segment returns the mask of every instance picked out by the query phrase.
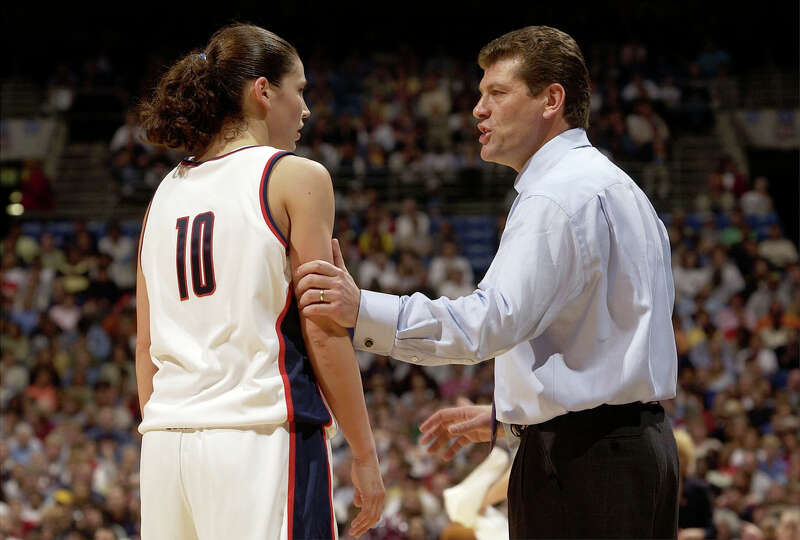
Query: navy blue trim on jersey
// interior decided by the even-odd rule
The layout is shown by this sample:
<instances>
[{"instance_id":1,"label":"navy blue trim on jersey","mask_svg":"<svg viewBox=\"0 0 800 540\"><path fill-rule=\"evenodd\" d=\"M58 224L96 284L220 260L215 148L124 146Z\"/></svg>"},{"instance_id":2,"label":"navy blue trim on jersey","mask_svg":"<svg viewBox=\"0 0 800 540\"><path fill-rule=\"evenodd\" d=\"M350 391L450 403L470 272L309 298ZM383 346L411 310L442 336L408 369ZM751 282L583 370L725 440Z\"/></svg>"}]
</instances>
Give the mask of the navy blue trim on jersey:
<instances>
[{"instance_id":1,"label":"navy blue trim on jersey","mask_svg":"<svg viewBox=\"0 0 800 540\"><path fill-rule=\"evenodd\" d=\"M285 344L284 366L288 377L293 411L292 421L323 426L332 421L331 416L321 397L311 363L306 350L301 330L299 314L296 300L292 294L291 302L280 328Z\"/></svg>"},{"instance_id":2,"label":"navy blue trim on jersey","mask_svg":"<svg viewBox=\"0 0 800 540\"><path fill-rule=\"evenodd\" d=\"M265 213L268 220L268 224L273 231L280 239L288 252L289 249L288 242L280 230L271 214L268 201L268 181L275 164L283 157L287 155L295 155L291 152L287 151L281 151L273 155L270 159L263 174L261 184L261 190L262 208Z\"/></svg>"},{"instance_id":3,"label":"navy blue trim on jersey","mask_svg":"<svg viewBox=\"0 0 800 540\"><path fill-rule=\"evenodd\" d=\"M334 517L332 512L330 474L326 441L321 426L301 423L291 424L291 429L295 438L294 483L293 507L291 511L293 516L290 540L301 539L316 539L335 540L335 535L333 529Z\"/></svg>"},{"instance_id":4,"label":"navy blue trim on jersey","mask_svg":"<svg viewBox=\"0 0 800 540\"><path fill-rule=\"evenodd\" d=\"M182 158L181 163L183 165L192 167L204 164L205 163L221 159L238 152L244 150L257 147L261 147L264 145L249 145L234 150L230 152L208 159L204 161L199 161L195 160L191 157Z\"/></svg>"}]
</instances>

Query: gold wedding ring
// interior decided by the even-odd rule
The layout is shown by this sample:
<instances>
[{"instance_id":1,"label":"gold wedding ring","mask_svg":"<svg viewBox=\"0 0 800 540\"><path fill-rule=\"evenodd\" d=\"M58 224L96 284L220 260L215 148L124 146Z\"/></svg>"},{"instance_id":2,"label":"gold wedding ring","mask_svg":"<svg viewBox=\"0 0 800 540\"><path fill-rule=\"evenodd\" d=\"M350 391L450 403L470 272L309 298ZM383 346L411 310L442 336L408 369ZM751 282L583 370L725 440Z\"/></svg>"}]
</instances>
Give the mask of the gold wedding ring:
<instances>
[{"instance_id":1,"label":"gold wedding ring","mask_svg":"<svg viewBox=\"0 0 800 540\"><path fill-rule=\"evenodd\" d=\"M325 302L324 295L325 291L322 289L320 289L320 302L323 303Z\"/></svg>"}]
</instances>

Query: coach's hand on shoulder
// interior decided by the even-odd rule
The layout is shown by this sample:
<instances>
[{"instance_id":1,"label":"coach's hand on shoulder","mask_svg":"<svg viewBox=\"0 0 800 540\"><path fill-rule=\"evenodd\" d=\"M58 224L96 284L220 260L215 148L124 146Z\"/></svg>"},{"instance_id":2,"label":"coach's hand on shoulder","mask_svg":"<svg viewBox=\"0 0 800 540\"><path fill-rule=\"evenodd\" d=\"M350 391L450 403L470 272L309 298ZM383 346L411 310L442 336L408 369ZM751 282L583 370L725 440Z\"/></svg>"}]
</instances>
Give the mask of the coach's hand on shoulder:
<instances>
[{"instance_id":1,"label":"coach's hand on shoulder","mask_svg":"<svg viewBox=\"0 0 800 540\"><path fill-rule=\"evenodd\" d=\"M295 292L298 302L298 308L305 317L321 316L328 317L343 328L354 328L356 324L360 302L360 290L351 276L346 269L338 240L332 239L332 246L334 265L322 260L310 261L299 266L295 272L296 287Z\"/></svg>"},{"instance_id":2,"label":"coach's hand on shoulder","mask_svg":"<svg viewBox=\"0 0 800 540\"><path fill-rule=\"evenodd\" d=\"M488 405L465 405L456 407L443 408L434 413L420 425L420 429L423 433L419 440L420 444L432 443L427 451L432 454L437 452L446 444L452 442L443 455L445 461L451 460L462 447L474 442L487 442L491 440L492 407Z\"/></svg>"},{"instance_id":3,"label":"coach's hand on shoulder","mask_svg":"<svg viewBox=\"0 0 800 540\"><path fill-rule=\"evenodd\" d=\"M382 480L377 458L374 451L369 456L362 458L354 457L351 468L351 478L354 488L354 505L361 509L359 513L350 524L349 534L356 537L360 536L379 521L382 513L385 490Z\"/></svg>"}]
</instances>

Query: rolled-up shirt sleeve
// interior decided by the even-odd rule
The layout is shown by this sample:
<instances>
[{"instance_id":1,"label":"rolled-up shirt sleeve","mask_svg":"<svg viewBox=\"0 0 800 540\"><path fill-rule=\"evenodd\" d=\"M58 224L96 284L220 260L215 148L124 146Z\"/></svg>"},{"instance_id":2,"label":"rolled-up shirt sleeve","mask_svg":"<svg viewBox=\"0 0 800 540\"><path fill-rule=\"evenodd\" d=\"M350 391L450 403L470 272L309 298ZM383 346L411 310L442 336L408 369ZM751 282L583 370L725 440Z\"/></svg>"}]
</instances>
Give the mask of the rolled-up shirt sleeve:
<instances>
[{"instance_id":1,"label":"rolled-up shirt sleeve","mask_svg":"<svg viewBox=\"0 0 800 540\"><path fill-rule=\"evenodd\" d=\"M478 289L472 294L452 300L444 297L433 300L419 293L402 297L362 291L359 315L354 335L354 345L358 348L380 354L386 354L400 360L426 365L453 364L471 364L493 358L518 344L535 338L543 332L566 304L581 292L586 280L582 254L585 249L570 219L560 206L548 198L534 195L517 201L510 214L497 254Z\"/></svg>"}]
</instances>

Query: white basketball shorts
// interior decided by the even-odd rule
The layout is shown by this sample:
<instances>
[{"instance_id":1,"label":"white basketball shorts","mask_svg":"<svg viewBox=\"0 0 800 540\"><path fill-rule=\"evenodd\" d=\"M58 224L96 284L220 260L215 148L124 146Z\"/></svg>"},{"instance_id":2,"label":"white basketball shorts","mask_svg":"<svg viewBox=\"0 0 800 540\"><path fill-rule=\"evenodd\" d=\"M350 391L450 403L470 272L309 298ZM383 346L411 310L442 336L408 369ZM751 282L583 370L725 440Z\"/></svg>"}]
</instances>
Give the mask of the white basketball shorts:
<instances>
[{"instance_id":1,"label":"white basketball shorts","mask_svg":"<svg viewBox=\"0 0 800 540\"><path fill-rule=\"evenodd\" d=\"M331 449L321 425L291 424L236 428L190 429L148 431L143 435L140 466L141 540L211 540L227 538L241 540L306 540L315 539L338 540L337 529L332 507Z\"/></svg>"}]
</instances>

